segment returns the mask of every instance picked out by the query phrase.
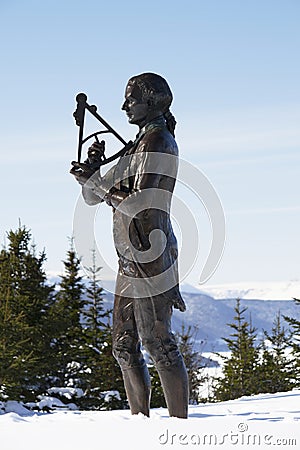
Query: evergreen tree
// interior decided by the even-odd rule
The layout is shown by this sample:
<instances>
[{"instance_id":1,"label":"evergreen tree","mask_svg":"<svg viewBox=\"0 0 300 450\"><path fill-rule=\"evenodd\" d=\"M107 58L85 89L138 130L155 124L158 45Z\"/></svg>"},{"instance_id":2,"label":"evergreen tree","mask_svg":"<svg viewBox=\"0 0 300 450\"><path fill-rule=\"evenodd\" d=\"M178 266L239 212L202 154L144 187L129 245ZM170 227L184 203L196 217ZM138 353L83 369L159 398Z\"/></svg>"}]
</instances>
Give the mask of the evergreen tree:
<instances>
[{"instance_id":1,"label":"evergreen tree","mask_svg":"<svg viewBox=\"0 0 300 450\"><path fill-rule=\"evenodd\" d=\"M292 367L291 378L294 387L300 387L300 320L295 318L284 316L284 318L288 323L291 327L292 333L292 339L290 340L292 348ZM300 299L294 298L296 305L300 306Z\"/></svg>"},{"instance_id":2,"label":"evergreen tree","mask_svg":"<svg viewBox=\"0 0 300 450\"><path fill-rule=\"evenodd\" d=\"M96 266L95 251L92 252L92 266L85 269L88 273L90 281L86 289L86 298L83 304L82 315L84 347L82 354L85 366L84 373L82 377L85 392L84 396L80 399L79 403L82 408L95 409L114 409L123 407L125 400L125 395L121 371L115 359L112 354L112 329L110 325L111 310L105 310L103 303L103 289L100 285L100 281L98 277L101 268ZM111 394L109 402L103 393L108 391L118 391L115 397Z\"/></svg>"},{"instance_id":3,"label":"evergreen tree","mask_svg":"<svg viewBox=\"0 0 300 450\"><path fill-rule=\"evenodd\" d=\"M29 401L33 400L38 393L44 390L47 384L47 376L51 368L49 363L51 352L51 338L49 332L48 314L54 299L54 287L47 285L47 280L43 267L46 257L44 251L37 257L35 248L31 243L31 233L26 227L19 225L18 230L7 232L8 248L3 249L0 254L0 382L2 398Z\"/></svg>"},{"instance_id":4,"label":"evergreen tree","mask_svg":"<svg viewBox=\"0 0 300 450\"><path fill-rule=\"evenodd\" d=\"M56 330L53 347L56 356L55 371L55 383L62 387L70 386L75 387L81 387L81 383L80 378L83 365L82 356L82 351L84 347L83 333L81 319L81 313L84 303L83 299L84 289L84 285L80 271L80 259L77 257L72 242L65 261L63 261L64 267L64 273L61 278L55 304L51 311L53 319L56 321Z\"/></svg>"},{"instance_id":5,"label":"evergreen tree","mask_svg":"<svg viewBox=\"0 0 300 450\"><path fill-rule=\"evenodd\" d=\"M89 348L94 348L99 350L103 341L103 335L102 330L105 326L111 313L111 310L105 310L103 303L103 289L100 284L100 280L98 277L101 267L96 266L95 252L93 249L92 254L92 266L85 268L88 274L89 279L89 283L86 289L86 297L83 303L82 316L84 325L83 328Z\"/></svg>"},{"instance_id":6,"label":"evergreen tree","mask_svg":"<svg viewBox=\"0 0 300 450\"><path fill-rule=\"evenodd\" d=\"M195 349L195 342L198 330L194 327L193 331L191 326L186 327L183 325L180 333L177 333L177 337L180 351L182 355L187 369L189 384L189 400L190 404L199 404L199 389L201 385L205 382L205 377L201 373L202 369L201 366L201 362L202 358L200 353Z\"/></svg>"},{"instance_id":7,"label":"evergreen tree","mask_svg":"<svg viewBox=\"0 0 300 450\"><path fill-rule=\"evenodd\" d=\"M290 378L291 362L286 354L286 350L290 344L291 335L287 331L282 325L280 313L278 313L274 320L271 335L265 331L264 332L265 337L271 346L267 347L265 342L263 342L262 351L262 358L259 369L260 392L265 392L272 393L291 390L292 386Z\"/></svg>"},{"instance_id":8,"label":"evergreen tree","mask_svg":"<svg viewBox=\"0 0 300 450\"><path fill-rule=\"evenodd\" d=\"M250 395L258 392L258 375L259 353L259 348L255 346L256 334L256 329L252 327L251 323L247 322L243 315L247 309L241 307L240 299L237 299L235 309L234 323L227 324L233 331L229 338L223 338L227 344L231 354L229 358L224 358L223 376L217 379L217 384L214 392L216 400L221 401L238 398L244 395Z\"/></svg>"},{"instance_id":9,"label":"evergreen tree","mask_svg":"<svg viewBox=\"0 0 300 450\"><path fill-rule=\"evenodd\" d=\"M110 322L108 322L103 330L104 334L104 342L102 346L100 357L98 362L102 375L101 392L102 394L109 391L115 392L117 396L111 395L108 401L102 402L101 409L105 409L109 410L114 409L121 409L128 408L128 404L125 391L121 369L116 360L112 354L112 327Z\"/></svg>"},{"instance_id":10,"label":"evergreen tree","mask_svg":"<svg viewBox=\"0 0 300 450\"><path fill-rule=\"evenodd\" d=\"M151 407L154 408L162 407L164 408L166 407L166 403L160 379L157 371L151 359L150 358L150 363L148 364L148 368L150 376L151 382Z\"/></svg>"}]
</instances>

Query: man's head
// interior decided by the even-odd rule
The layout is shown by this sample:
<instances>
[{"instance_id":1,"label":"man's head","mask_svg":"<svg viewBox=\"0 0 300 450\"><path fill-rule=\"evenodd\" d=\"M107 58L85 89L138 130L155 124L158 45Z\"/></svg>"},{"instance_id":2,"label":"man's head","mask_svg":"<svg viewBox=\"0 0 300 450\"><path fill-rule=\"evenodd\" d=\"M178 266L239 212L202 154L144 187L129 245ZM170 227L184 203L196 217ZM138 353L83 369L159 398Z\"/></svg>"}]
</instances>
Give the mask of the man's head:
<instances>
[{"instance_id":1,"label":"man's head","mask_svg":"<svg viewBox=\"0 0 300 450\"><path fill-rule=\"evenodd\" d=\"M172 93L165 79L158 75L153 73L145 73L132 77L127 84L125 94L125 101L122 107L122 109L126 111L130 123L139 125L140 127L144 126L147 122L160 115L167 113L171 104L173 98Z\"/></svg>"}]
</instances>

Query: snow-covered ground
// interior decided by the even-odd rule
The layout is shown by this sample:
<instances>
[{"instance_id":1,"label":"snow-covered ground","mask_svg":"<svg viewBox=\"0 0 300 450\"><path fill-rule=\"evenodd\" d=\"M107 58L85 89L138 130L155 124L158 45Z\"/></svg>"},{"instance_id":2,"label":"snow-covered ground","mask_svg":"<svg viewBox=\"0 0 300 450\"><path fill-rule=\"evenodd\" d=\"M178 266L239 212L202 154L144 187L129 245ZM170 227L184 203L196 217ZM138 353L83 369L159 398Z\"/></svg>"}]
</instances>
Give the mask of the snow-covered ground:
<instances>
[{"instance_id":1,"label":"snow-covered ground","mask_svg":"<svg viewBox=\"0 0 300 450\"><path fill-rule=\"evenodd\" d=\"M22 415L24 411L6 413L0 416L0 435L1 449L6 450L114 450L145 450L194 448L255 449L283 448L288 449L300 449L300 389L289 392L272 394L263 394L220 403L189 406L189 419L169 418L166 409L152 409L150 419L141 415L131 416L129 410L104 412L60 411L49 413L33 413L29 415ZM17 407L11 409L17 411Z\"/></svg>"}]
</instances>

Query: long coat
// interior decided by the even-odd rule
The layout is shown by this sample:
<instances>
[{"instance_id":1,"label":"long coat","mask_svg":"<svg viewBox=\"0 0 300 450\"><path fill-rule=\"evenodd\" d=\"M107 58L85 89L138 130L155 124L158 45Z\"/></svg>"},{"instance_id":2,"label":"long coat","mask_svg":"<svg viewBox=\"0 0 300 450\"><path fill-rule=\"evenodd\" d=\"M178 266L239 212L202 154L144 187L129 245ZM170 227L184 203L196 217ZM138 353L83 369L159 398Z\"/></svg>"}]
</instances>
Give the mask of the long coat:
<instances>
[{"instance_id":1,"label":"long coat","mask_svg":"<svg viewBox=\"0 0 300 450\"><path fill-rule=\"evenodd\" d=\"M121 295L135 297L153 297L159 295L172 301L173 305L181 310L185 309L178 285L178 266L177 262L178 254L177 242L173 230L170 217L170 207L178 169L178 148L175 140L167 128L164 119L161 117L148 123L139 132L133 146L103 178L113 196L121 192L125 198L125 202L121 202L120 207L113 208L113 231L114 241L119 260L119 270L117 282L117 289ZM126 195L130 202L126 204Z\"/></svg>"}]
</instances>

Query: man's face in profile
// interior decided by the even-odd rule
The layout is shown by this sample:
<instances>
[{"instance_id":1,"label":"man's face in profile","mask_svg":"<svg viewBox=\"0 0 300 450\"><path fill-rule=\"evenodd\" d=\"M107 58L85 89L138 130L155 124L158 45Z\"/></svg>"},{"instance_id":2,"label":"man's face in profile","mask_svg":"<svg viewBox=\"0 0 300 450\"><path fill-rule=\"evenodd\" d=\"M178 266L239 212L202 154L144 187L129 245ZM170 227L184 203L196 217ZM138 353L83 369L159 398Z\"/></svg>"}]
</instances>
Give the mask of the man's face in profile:
<instances>
[{"instance_id":1,"label":"man's face in profile","mask_svg":"<svg viewBox=\"0 0 300 450\"><path fill-rule=\"evenodd\" d=\"M125 100L122 106L122 110L123 110L127 113L129 123L138 125L141 127L147 122L147 118L150 110L149 105L146 101L142 99L142 96L139 88L133 84L128 84L126 88L125 95Z\"/></svg>"}]
</instances>

